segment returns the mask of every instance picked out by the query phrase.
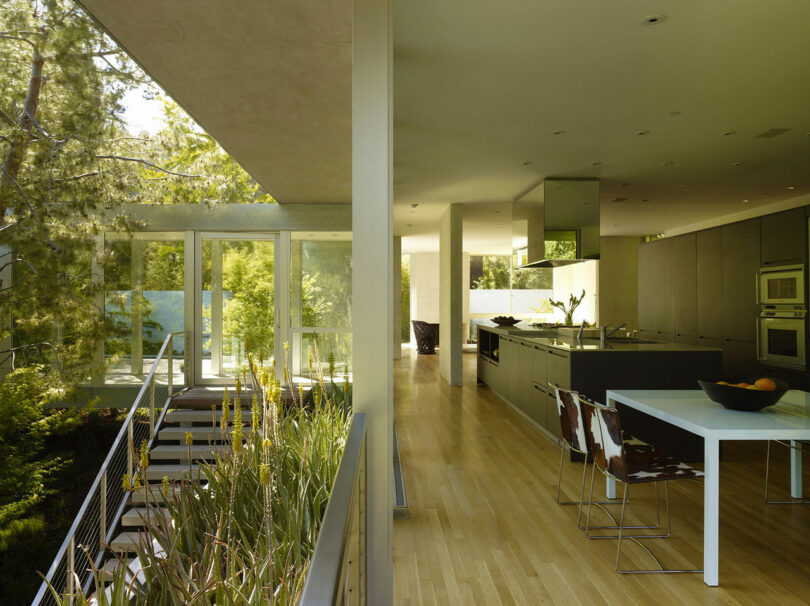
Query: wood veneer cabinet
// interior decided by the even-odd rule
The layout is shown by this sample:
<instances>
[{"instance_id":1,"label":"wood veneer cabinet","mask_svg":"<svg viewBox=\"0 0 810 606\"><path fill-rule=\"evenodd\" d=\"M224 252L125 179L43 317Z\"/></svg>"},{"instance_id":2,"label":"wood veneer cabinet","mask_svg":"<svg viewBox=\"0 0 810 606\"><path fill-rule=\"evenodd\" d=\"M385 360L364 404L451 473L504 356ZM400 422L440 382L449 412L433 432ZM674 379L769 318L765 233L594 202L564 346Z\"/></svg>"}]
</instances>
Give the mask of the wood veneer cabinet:
<instances>
[{"instance_id":1,"label":"wood veneer cabinet","mask_svg":"<svg viewBox=\"0 0 810 606\"><path fill-rule=\"evenodd\" d=\"M703 345L720 347L722 342L722 231L720 227L696 232L696 295L698 344Z\"/></svg>"},{"instance_id":2,"label":"wood veneer cabinet","mask_svg":"<svg viewBox=\"0 0 810 606\"><path fill-rule=\"evenodd\" d=\"M760 223L758 218L722 226L722 329L723 339L754 342L756 338L757 320L760 310L756 289L760 264Z\"/></svg>"},{"instance_id":3,"label":"wood veneer cabinet","mask_svg":"<svg viewBox=\"0 0 810 606\"><path fill-rule=\"evenodd\" d=\"M692 233L672 238L672 283L673 287L676 341L680 343L697 344L698 329L697 308L697 279L696 234Z\"/></svg>"},{"instance_id":4,"label":"wood veneer cabinet","mask_svg":"<svg viewBox=\"0 0 810 606\"><path fill-rule=\"evenodd\" d=\"M807 262L807 220L805 214L805 208L798 208L762 217L760 225L761 233L761 266L774 266L796 264L802 264Z\"/></svg>"}]
</instances>

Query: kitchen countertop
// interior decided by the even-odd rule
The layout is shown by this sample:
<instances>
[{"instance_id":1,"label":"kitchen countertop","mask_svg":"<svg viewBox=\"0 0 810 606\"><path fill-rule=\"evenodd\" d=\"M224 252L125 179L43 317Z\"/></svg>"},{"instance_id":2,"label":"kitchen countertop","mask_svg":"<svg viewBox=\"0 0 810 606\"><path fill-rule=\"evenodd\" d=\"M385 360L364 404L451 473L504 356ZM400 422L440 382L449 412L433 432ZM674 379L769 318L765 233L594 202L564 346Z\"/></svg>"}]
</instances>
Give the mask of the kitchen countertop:
<instances>
[{"instance_id":1,"label":"kitchen countertop","mask_svg":"<svg viewBox=\"0 0 810 606\"><path fill-rule=\"evenodd\" d=\"M583 338L581 342L574 338L554 336L555 329L551 328L546 329L533 327L525 323L520 323L512 327L500 327L494 324L489 325L481 323L480 328L487 330L496 334L520 340L529 343L538 344L562 350L574 352L622 351L627 352L696 352L722 351L720 349L702 346L664 342L652 342L645 340L638 342L616 342L608 338L604 348L600 344L600 340L595 338ZM550 333L547 335L530 334L541 330Z\"/></svg>"}]
</instances>

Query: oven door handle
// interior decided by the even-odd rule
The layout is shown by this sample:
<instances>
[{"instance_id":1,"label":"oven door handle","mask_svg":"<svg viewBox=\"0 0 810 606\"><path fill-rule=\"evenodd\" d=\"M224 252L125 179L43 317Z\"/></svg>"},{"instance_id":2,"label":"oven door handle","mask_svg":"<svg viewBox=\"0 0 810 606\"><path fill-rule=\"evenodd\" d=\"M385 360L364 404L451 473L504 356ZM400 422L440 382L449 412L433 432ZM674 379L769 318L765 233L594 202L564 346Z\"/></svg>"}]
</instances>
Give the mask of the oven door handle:
<instances>
[{"instance_id":1,"label":"oven door handle","mask_svg":"<svg viewBox=\"0 0 810 606\"><path fill-rule=\"evenodd\" d=\"M761 345L761 332L763 328L763 318L758 318L756 322L757 323L756 330L756 338L757 358L759 362L766 361L766 358L762 350Z\"/></svg>"}]
</instances>

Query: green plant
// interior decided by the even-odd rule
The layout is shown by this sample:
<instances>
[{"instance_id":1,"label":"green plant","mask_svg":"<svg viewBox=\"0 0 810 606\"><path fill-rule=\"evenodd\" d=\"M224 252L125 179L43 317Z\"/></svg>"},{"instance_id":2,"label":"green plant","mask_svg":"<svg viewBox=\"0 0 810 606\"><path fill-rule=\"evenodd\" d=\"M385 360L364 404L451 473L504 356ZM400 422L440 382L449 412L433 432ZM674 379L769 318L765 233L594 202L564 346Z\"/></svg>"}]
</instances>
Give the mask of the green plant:
<instances>
[{"instance_id":1,"label":"green plant","mask_svg":"<svg viewBox=\"0 0 810 606\"><path fill-rule=\"evenodd\" d=\"M567 305L561 301L556 301L550 298L548 300L550 305L559 309L562 310L565 315L564 325L573 325L573 313L583 300L585 295L585 291L583 288L581 295L577 297L571 293L569 297L569 300Z\"/></svg>"},{"instance_id":2,"label":"green plant","mask_svg":"<svg viewBox=\"0 0 810 606\"><path fill-rule=\"evenodd\" d=\"M341 456L350 421L349 406L350 388L329 389L321 373L314 378L318 385L312 405L306 405L300 393L293 392L293 405L283 404L280 384L273 379L270 370L257 364L249 356L250 378L256 395L250 410L251 426L242 427L240 399L241 384L237 379L235 400L226 392L223 407L235 422L230 428L225 422L220 429L231 448L208 465L202 465L199 476L190 475L176 495L166 499L167 516L149 504L145 521L153 541L141 543L137 554L144 567L142 579L130 579L121 565L110 583L112 597L101 599L102 573L94 571L99 604L297 604ZM148 453L141 453L139 468L148 464ZM58 604L69 604L69 596L56 596ZM148 490L168 490L166 484Z\"/></svg>"}]
</instances>

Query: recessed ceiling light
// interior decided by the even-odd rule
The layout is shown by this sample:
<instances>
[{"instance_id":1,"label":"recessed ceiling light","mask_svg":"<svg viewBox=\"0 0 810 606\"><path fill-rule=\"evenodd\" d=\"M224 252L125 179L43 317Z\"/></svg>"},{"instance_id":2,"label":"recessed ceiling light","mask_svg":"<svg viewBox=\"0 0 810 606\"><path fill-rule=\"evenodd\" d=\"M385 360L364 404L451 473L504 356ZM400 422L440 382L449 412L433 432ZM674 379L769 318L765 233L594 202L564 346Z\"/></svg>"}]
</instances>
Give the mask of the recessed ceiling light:
<instances>
[{"instance_id":1,"label":"recessed ceiling light","mask_svg":"<svg viewBox=\"0 0 810 606\"><path fill-rule=\"evenodd\" d=\"M737 161L738 162L732 162L731 165L732 167L736 167L744 165L746 163Z\"/></svg>"},{"instance_id":2,"label":"recessed ceiling light","mask_svg":"<svg viewBox=\"0 0 810 606\"><path fill-rule=\"evenodd\" d=\"M661 165L667 167L674 165L674 162L672 161L664 161L666 162L662 162Z\"/></svg>"},{"instance_id":3,"label":"recessed ceiling light","mask_svg":"<svg viewBox=\"0 0 810 606\"><path fill-rule=\"evenodd\" d=\"M630 183L628 182L623 182L622 181L621 186L626 187L630 185Z\"/></svg>"},{"instance_id":4,"label":"recessed ceiling light","mask_svg":"<svg viewBox=\"0 0 810 606\"><path fill-rule=\"evenodd\" d=\"M736 134L736 131L731 131L725 131L721 134L724 136L731 136Z\"/></svg>"},{"instance_id":5,"label":"recessed ceiling light","mask_svg":"<svg viewBox=\"0 0 810 606\"><path fill-rule=\"evenodd\" d=\"M613 224L613 227L617 227L620 225L616 224Z\"/></svg>"},{"instance_id":6,"label":"recessed ceiling light","mask_svg":"<svg viewBox=\"0 0 810 606\"><path fill-rule=\"evenodd\" d=\"M561 135L565 133L565 130L556 129L556 130L551 131L551 134L554 135Z\"/></svg>"},{"instance_id":7,"label":"recessed ceiling light","mask_svg":"<svg viewBox=\"0 0 810 606\"><path fill-rule=\"evenodd\" d=\"M412 227L412 224L406 224L406 227L410 227L408 228Z\"/></svg>"},{"instance_id":8,"label":"recessed ceiling light","mask_svg":"<svg viewBox=\"0 0 810 606\"><path fill-rule=\"evenodd\" d=\"M787 189L790 190L795 190L796 188L796 186L788 186Z\"/></svg>"},{"instance_id":9,"label":"recessed ceiling light","mask_svg":"<svg viewBox=\"0 0 810 606\"><path fill-rule=\"evenodd\" d=\"M602 162L600 161L594 161L593 163L592 161L592 166L598 166L602 164Z\"/></svg>"},{"instance_id":10,"label":"recessed ceiling light","mask_svg":"<svg viewBox=\"0 0 810 606\"><path fill-rule=\"evenodd\" d=\"M625 197L617 197L612 199L611 198L611 202L616 203L625 201L628 199Z\"/></svg>"},{"instance_id":11,"label":"recessed ceiling light","mask_svg":"<svg viewBox=\"0 0 810 606\"><path fill-rule=\"evenodd\" d=\"M642 198L641 201L644 202L650 202L651 199L647 198Z\"/></svg>"},{"instance_id":12,"label":"recessed ceiling light","mask_svg":"<svg viewBox=\"0 0 810 606\"><path fill-rule=\"evenodd\" d=\"M503 226L506 224L502 223L499 223L499 226Z\"/></svg>"},{"instance_id":13,"label":"recessed ceiling light","mask_svg":"<svg viewBox=\"0 0 810 606\"><path fill-rule=\"evenodd\" d=\"M685 183L680 183L678 186L682 188L686 188L690 187L690 183L689 183L683 182Z\"/></svg>"},{"instance_id":14,"label":"recessed ceiling light","mask_svg":"<svg viewBox=\"0 0 810 606\"><path fill-rule=\"evenodd\" d=\"M532 164L532 161L524 161L523 164L523 166L528 166Z\"/></svg>"},{"instance_id":15,"label":"recessed ceiling light","mask_svg":"<svg viewBox=\"0 0 810 606\"><path fill-rule=\"evenodd\" d=\"M495 209L494 214L501 214L502 211L500 210L496 210Z\"/></svg>"},{"instance_id":16,"label":"recessed ceiling light","mask_svg":"<svg viewBox=\"0 0 810 606\"><path fill-rule=\"evenodd\" d=\"M643 23L649 25L653 25L658 24L665 20L665 16L661 15L651 15L644 18Z\"/></svg>"},{"instance_id":17,"label":"recessed ceiling light","mask_svg":"<svg viewBox=\"0 0 810 606\"><path fill-rule=\"evenodd\" d=\"M409 206L413 209L417 208L420 205L417 203L413 203Z\"/></svg>"},{"instance_id":18,"label":"recessed ceiling light","mask_svg":"<svg viewBox=\"0 0 810 606\"><path fill-rule=\"evenodd\" d=\"M650 131L646 130L640 130L642 131L637 131L635 134L638 136L642 136L649 135L650 133Z\"/></svg>"},{"instance_id":19,"label":"recessed ceiling light","mask_svg":"<svg viewBox=\"0 0 810 606\"><path fill-rule=\"evenodd\" d=\"M745 203L749 203L749 199L743 199L742 202Z\"/></svg>"},{"instance_id":20,"label":"recessed ceiling light","mask_svg":"<svg viewBox=\"0 0 810 606\"><path fill-rule=\"evenodd\" d=\"M681 115L682 112L678 111L671 111L669 114L670 116L675 117Z\"/></svg>"}]
</instances>

